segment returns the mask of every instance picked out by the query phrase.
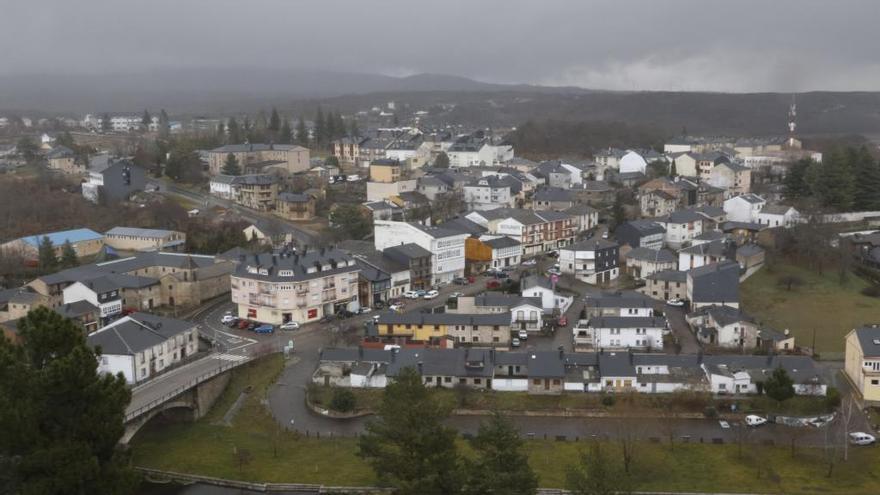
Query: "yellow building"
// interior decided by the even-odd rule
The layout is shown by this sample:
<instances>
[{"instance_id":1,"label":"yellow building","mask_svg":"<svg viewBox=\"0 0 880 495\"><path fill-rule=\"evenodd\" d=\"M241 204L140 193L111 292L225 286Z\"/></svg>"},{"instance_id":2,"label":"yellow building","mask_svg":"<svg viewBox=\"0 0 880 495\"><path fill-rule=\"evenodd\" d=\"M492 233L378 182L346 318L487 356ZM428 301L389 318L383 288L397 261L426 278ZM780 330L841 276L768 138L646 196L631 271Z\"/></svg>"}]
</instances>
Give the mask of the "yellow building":
<instances>
[{"instance_id":1,"label":"yellow building","mask_svg":"<svg viewBox=\"0 0 880 495\"><path fill-rule=\"evenodd\" d=\"M370 165L370 178L371 182L389 183L397 182L401 176L401 166L399 162L395 160L384 159L373 161Z\"/></svg>"},{"instance_id":2,"label":"yellow building","mask_svg":"<svg viewBox=\"0 0 880 495\"><path fill-rule=\"evenodd\" d=\"M505 347L509 345L511 320L510 312L490 314L467 314L410 312L401 314L397 313L382 314L377 323L378 336L384 338L404 338L410 341L433 342L448 338L458 344L466 344L480 346Z\"/></svg>"},{"instance_id":3,"label":"yellow building","mask_svg":"<svg viewBox=\"0 0 880 495\"><path fill-rule=\"evenodd\" d=\"M880 402L880 325L875 325L853 329L846 337L845 362L845 372L854 387L866 402Z\"/></svg>"}]
</instances>

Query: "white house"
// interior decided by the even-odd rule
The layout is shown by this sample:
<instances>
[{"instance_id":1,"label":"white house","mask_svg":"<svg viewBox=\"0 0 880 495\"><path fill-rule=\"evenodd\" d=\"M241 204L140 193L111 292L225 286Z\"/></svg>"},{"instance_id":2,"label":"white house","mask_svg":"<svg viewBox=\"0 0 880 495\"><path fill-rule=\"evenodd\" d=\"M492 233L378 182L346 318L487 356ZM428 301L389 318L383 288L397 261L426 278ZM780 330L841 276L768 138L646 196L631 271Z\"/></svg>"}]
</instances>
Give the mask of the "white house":
<instances>
[{"instance_id":1,"label":"white house","mask_svg":"<svg viewBox=\"0 0 880 495\"><path fill-rule=\"evenodd\" d=\"M671 248L678 249L683 245L691 243L693 239L703 233L703 217L692 210L679 210L673 212L667 216L656 218L655 221L665 228L664 240L665 244Z\"/></svg>"},{"instance_id":2,"label":"white house","mask_svg":"<svg viewBox=\"0 0 880 495\"><path fill-rule=\"evenodd\" d=\"M765 204L758 214L756 219L757 223L767 225L770 227L783 227L788 228L793 226L799 222L800 218L799 212L794 208L790 206Z\"/></svg>"},{"instance_id":3,"label":"white house","mask_svg":"<svg viewBox=\"0 0 880 495\"><path fill-rule=\"evenodd\" d=\"M436 227L430 227L413 222L402 222L383 220L374 220L374 239L376 251L383 251L388 248L410 243L414 243L431 252L432 274L432 285L451 283L453 279L464 276L465 260L465 241L469 234Z\"/></svg>"},{"instance_id":4,"label":"white house","mask_svg":"<svg viewBox=\"0 0 880 495\"><path fill-rule=\"evenodd\" d=\"M133 313L103 327L87 337L87 341L90 346L101 350L98 368L99 372L114 374L122 373L129 384L140 383L184 361L190 356L195 355L198 349L198 326L190 322L160 317L145 313Z\"/></svg>"},{"instance_id":5,"label":"white house","mask_svg":"<svg viewBox=\"0 0 880 495\"><path fill-rule=\"evenodd\" d=\"M645 318L654 316L654 303L650 297L634 291L620 291L612 292L608 291L595 294L587 294L584 307L589 318L598 317L632 317Z\"/></svg>"},{"instance_id":6,"label":"white house","mask_svg":"<svg viewBox=\"0 0 880 495\"><path fill-rule=\"evenodd\" d=\"M469 209L480 210L484 210L514 206L514 197L509 183L496 176L486 176L478 179L464 186L463 190L464 200Z\"/></svg>"},{"instance_id":7,"label":"white house","mask_svg":"<svg viewBox=\"0 0 880 495\"><path fill-rule=\"evenodd\" d=\"M752 381L748 370L734 368L726 364L707 364L705 363L701 365L709 381L711 392L715 394L753 394L757 392L757 387Z\"/></svg>"},{"instance_id":8,"label":"white house","mask_svg":"<svg viewBox=\"0 0 880 495\"><path fill-rule=\"evenodd\" d=\"M741 222L757 222L759 212L762 210L766 203L764 199L757 195L749 193L730 198L724 201L723 208L728 221Z\"/></svg>"},{"instance_id":9,"label":"white house","mask_svg":"<svg viewBox=\"0 0 880 495\"><path fill-rule=\"evenodd\" d=\"M223 174L214 176L210 179L209 186L210 194L221 198L231 200L235 198L234 184L236 181L236 176L222 175Z\"/></svg>"},{"instance_id":10,"label":"white house","mask_svg":"<svg viewBox=\"0 0 880 495\"><path fill-rule=\"evenodd\" d=\"M678 256L678 270L685 271L714 263L723 261L735 255L734 247L725 240L717 240L698 244L680 250Z\"/></svg>"},{"instance_id":11,"label":"white house","mask_svg":"<svg viewBox=\"0 0 880 495\"><path fill-rule=\"evenodd\" d=\"M516 266L521 262L523 253L522 243L512 238L505 236L491 238L481 239L485 245L491 247L491 267L498 269L505 267Z\"/></svg>"},{"instance_id":12,"label":"white house","mask_svg":"<svg viewBox=\"0 0 880 495\"><path fill-rule=\"evenodd\" d=\"M723 347L747 349L754 349L758 343L758 327L752 318L748 316L737 308L719 305L712 305L701 308L693 313L688 314L686 318L698 339L705 344Z\"/></svg>"},{"instance_id":13,"label":"white house","mask_svg":"<svg viewBox=\"0 0 880 495\"><path fill-rule=\"evenodd\" d=\"M122 312L122 300L121 289L118 284L113 283L108 277L101 277L86 281L78 281L63 289L63 304L69 304L84 300L99 308L101 318L106 319L116 315Z\"/></svg>"},{"instance_id":14,"label":"white house","mask_svg":"<svg viewBox=\"0 0 880 495\"><path fill-rule=\"evenodd\" d=\"M663 345L663 336L667 326L665 317L603 316L589 319L587 327L592 330L593 347L601 349L637 349L641 350L662 349Z\"/></svg>"},{"instance_id":15,"label":"white house","mask_svg":"<svg viewBox=\"0 0 880 495\"><path fill-rule=\"evenodd\" d=\"M524 297L540 298L544 313L550 313L558 308L560 314L563 314L573 302L573 298L557 294L551 281L545 277L538 275L532 275L521 279L521 295Z\"/></svg>"},{"instance_id":16,"label":"white house","mask_svg":"<svg viewBox=\"0 0 880 495\"><path fill-rule=\"evenodd\" d=\"M620 174L627 173L632 173L636 172L646 174L647 162L638 152L631 150L627 150L625 154L618 159L618 166Z\"/></svg>"},{"instance_id":17,"label":"white house","mask_svg":"<svg viewBox=\"0 0 880 495\"><path fill-rule=\"evenodd\" d=\"M596 237L564 247L559 249L559 263L561 272L575 276L577 279L590 284L607 283L618 278L619 272L619 247L617 243Z\"/></svg>"}]
</instances>

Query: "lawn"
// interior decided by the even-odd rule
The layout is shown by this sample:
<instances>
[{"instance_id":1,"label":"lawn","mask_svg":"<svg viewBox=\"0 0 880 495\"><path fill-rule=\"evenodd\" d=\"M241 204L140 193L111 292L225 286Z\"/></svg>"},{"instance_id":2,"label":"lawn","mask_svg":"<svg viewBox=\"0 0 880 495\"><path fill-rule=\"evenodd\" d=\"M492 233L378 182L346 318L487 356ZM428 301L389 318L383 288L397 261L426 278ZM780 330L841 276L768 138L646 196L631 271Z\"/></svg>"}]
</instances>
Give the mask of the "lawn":
<instances>
[{"instance_id":1,"label":"lawn","mask_svg":"<svg viewBox=\"0 0 880 495\"><path fill-rule=\"evenodd\" d=\"M811 347L815 330L815 347L819 353L842 353L844 349L844 336L853 328L869 322L880 322L880 299L863 295L859 292L869 284L854 275L848 275L845 283L841 284L836 269L821 274L787 264L777 264L760 270L741 285L741 298L742 308L762 323L780 331L788 328L796 338L797 345ZM791 291L779 283L780 277L793 275L804 281L803 285L793 287Z\"/></svg>"},{"instance_id":2,"label":"lawn","mask_svg":"<svg viewBox=\"0 0 880 495\"><path fill-rule=\"evenodd\" d=\"M152 423L136 436L132 445L133 463L138 466L249 481L307 483L350 486L372 485L377 481L370 468L356 456L357 447L355 438L302 438L279 429L261 402L268 387L276 380L284 365L282 357L275 355L260 360L238 371L212 411L203 419L193 424L170 424ZM632 477L638 490L670 490L781 493L819 493L880 494L880 452L875 448L852 449L849 462L836 464L832 477L826 477L827 466L819 449L799 449L794 458L788 448L748 445L740 451L737 445L678 444L672 449L666 444L649 443L637 446ZM526 441L530 462L540 477L540 487L564 487L566 471L586 442ZM216 423L248 386L251 392L230 428ZM619 445L611 442L603 444L613 462L620 464ZM248 452L249 461L240 466L234 452ZM465 440L461 440L462 452L469 453Z\"/></svg>"}]
</instances>

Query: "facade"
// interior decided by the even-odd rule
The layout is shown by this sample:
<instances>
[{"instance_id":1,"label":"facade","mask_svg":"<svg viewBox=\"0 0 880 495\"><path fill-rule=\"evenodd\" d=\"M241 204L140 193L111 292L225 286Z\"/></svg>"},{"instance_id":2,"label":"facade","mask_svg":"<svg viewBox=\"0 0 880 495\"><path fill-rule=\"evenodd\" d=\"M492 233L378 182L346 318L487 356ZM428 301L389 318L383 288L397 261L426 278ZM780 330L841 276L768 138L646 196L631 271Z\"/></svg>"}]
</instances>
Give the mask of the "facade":
<instances>
[{"instance_id":1,"label":"facade","mask_svg":"<svg viewBox=\"0 0 880 495\"><path fill-rule=\"evenodd\" d=\"M783 205L775 205L765 204L753 221L771 227L778 227L789 228L797 224L800 220L800 215L798 211L792 207Z\"/></svg>"},{"instance_id":2,"label":"facade","mask_svg":"<svg viewBox=\"0 0 880 495\"><path fill-rule=\"evenodd\" d=\"M270 211L275 209L278 198L278 179L272 175L262 174L238 175L233 183L233 188L234 194L233 201L246 207L260 211Z\"/></svg>"},{"instance_id":3,"label":"facade","mask_svg":"<svg viewBox=\"0 0 880 495\"><path fill-rule=\"evenodd\" d=\"M464 314L460 313L425 313L412 312L408 313L382 313L376 323L379 337L383 339L400 339L407 342L427 342L438 343L442 340L450 339L457 345L500 347L507 347L510 341L511 317L509 313Z\"/></svg>"},{"instance_id":4,"label":"facade","mask_svg":"<svg viewBox=\"0 0 880 495\"><path fill-rule=\"evenodd\" d=\"M428 290L432 285L432 253L415 243L405 244L386 248L383 252L383 256L393 262L408 268L409 272L409 283L412 290Z\"/></svg>"},{"instance_id":5,"label":"facade","mask_svg":"<svg viewBox=\"0 0 880 495\"><path fill-rule=\"evenodd\" d=\"M674 269L677 267L676 258L673 252L666 249L654 250L646 248L636 248L630 250L624 255L626 266L626 272L635 279L642 280L654 273L661 271Z\"/></svg>"},{"instance_id":6,"label":"facade","mask_svg":"<svg viewBox=\"0 0 880 495\"><path fill-rule=\"evenodd\" d=\"M880 326L872 325L854 329L847 334L845 344L845 373L854 388L865 402L872 404L880 403Z\"/></svg>"},{"instance_id":7,"label":"facade","mask_svg":"<svg viewBox=\"0 0 880 495\"><path fill-rule=\"evenodd\" d=\"M703 217L692 210L680 210L674 212L667 216L655 219L665 230L664 239L664 243L675 250L685 245L689 245L695 238L703 233Z\"/></svg>"},{"instance_id":8,"label":"facade","mask_svg":"<svg viewBox=\"0 0 880 495\"><path fill-rule=\"evenodd\" d=\"M276 214L288 220L301 221L314 219L316 202L314 197L308 194L283 192L277 195L277 199Z\"/></svg>"},{"instance_id":9,"label":"facade","mask_svg":"<svg viewBox=\"0 0 880 495\"><path fill-rule=\"evenodd\" d=\"M749 193L730 198L724 201L723 206L728 221L737 222L757 222L758 215L766 203L764 199L754 194Z\"/></svg>"},{"instance_id":10,"label":"facade","mask_svg":"<svg viewBox=\"0 0 880 495\"><path fill-rule=\"evenodd\" d=\"M89 335L86 341L90 346L96 348L100 347L102 353L99 358L98 371L113 375L122 374L128 383L132 385L142 383L180 364L198 352L198 326L190 322L160 317L144 313L135 313L118 320Z\"/></svg>"},{"instance_id":11,"label":"facade","mask_svg":"<svg viewBox=\"0 0 880 495\"><path fill-rule=\"evenodd\" d=\"M730 306L712 305L707 306L687 315L686 319L700 342L707 345L731 348L752 349L758 347L759 329L753 319L738 309Z\"/></svg>"},{"instance_id":12,"label":"facade","mask_svg":"<svg viewBox=\"0 0 880 495\"><path fill-rule=\"evenodd\" d=\"M397 200L402 193L416 192L419 182L415 179L408 180L399 180L395 182L383 182L367 181L367 201L372 202L387 200Z\"/></svg>"},{"instance_id":13,"label":"facade","mask_svg":"<svg viewBox=\"0 0 880 495\"><path fill-rule=\"evenodd\" d=\"M527 298L516 295L489 292L474 296L458 296L455 307L447 307L446 313L483 314L509 314L511 318L511 331L525 330L529 332L537 332L541 330L543 325L543 310L540 299Z\"/></svg>"},{"instance_id":14,"label":"facade","mask_svg":"<svg viewBox=\"0 0 880 495\"><path fill-rule=\"evenodd\" d=\"M465 240L465 250L469 273L479 273L489 269L498 269L518 266L522 258L522 245L517 241L509 237L501 237L481 239L470 237Z\"/></svg>"},{"instance_id":15,"label":"facade","mask_svg":"<svg viewBox=\"0 0 880 495\"><path fill-rule=\"evenodd\" d=\"M667 328L666 318L658 317L624 316L601 316L589 319L583 327L580 322L577 326L579 331L575 331L578 338L583 339L584 335L578 335L585 330L587 334L591 334L591 347L597 349L623 350L627 349L650 350L663 348L663 335Z\"/></svg>"},{"instance_id":16,"label":"facade","mask_svg":"<svg viewBox=\"0 0 880 495\"><path fill-rule=\"evenodd\" d=\"M529 211L518 209L501 208L487 211L476 211L468 213L465 217L474 222L486 228L490 235L508 236L520 242L523 246L523 256L531 256L560 248L571 244L574 239L576 223L572 217L566 213L551 211Z\"/></svg>"},{"instance_id":17,"label":"facade","mask_svg":"<svg viewBox=\"0 0 880 495\"><path fill-rule=\"evenodd\" d=\"M358 293L358 269L354 259L338 249L323 249L293 254L262 254L245 256L239 263L231 278L232 302L236 304L238 317L278 325L291 321L302 323L318 320L324 316L334 314L341 310L355 311L359 308Z\"/></svg>"},{"instance_id":18,"label":"facade","mask_svg":"<svg viewBox=\"0 0 880 495\"><path fill-rule=\"evenodd\" d=\"M126 200L134 193L143 191L146 185L146 173L144 169L126 161L119 161L102 170L90 172L87 182L82 184L82 193L85 198L95 203L113 203Z\"/></svg>"},{"instance_id":19,"label":"facade","mask_svg":"<svg viewBox=\"0 0 880 495\"><path fill-rule=\"evenodd\" d=\"M64 146L55 146L46 156L48 162L49 168L67 174L80 174L86 171L85 167L77 164L75 160L75 154L71 149Z\"/></svg>"},{"instance_id":20,"label":"facade","mask_svg":"<svg viewBox=\"0 0 880 495\"><path fill-rule=\"evenodd\" d=\"M556 293L554 284L548 279L540 275L531 275L521 279L520 289L522 297L540 300L544 313L549 314L558 312L563 315L573 302L573 298Z\"/></svg>"},{"instance_id":21,"label":"facade","mask_svg":"<svg viewBox=\"0 0 880 495\"><path fill-rule=\"evenodd\" d=\"M634 317L645 318L654 316L654 303L649 297L633 291L619 291L615 292L604 292L596 294L589 294L585 299L585 309L588 318L605 317Z\"/></svg>"},{"instance_id":22,"label":"facade","mask_svg":"<svg viewBox=\"0 0 880 495\"><path fill-rule=\"evenodd\" d=\"M706 242L694 245L680 250L678 256L678 262L677 266L678 270L685 271L714 263L718 263L734 257L735 250L735 246L732 242L722 239Z\"/></svg>"},{"instance_id":23,"label":"facade","mask_svg":"<svg viewBox=\"0 0 880 495\"><path fill-rule=\"evenodd\" d=\"M659 223L650 219L641 219L627 222L617 227L614 233L615 239L622 245L628 245L632 248L647 248L657 250L662 249L665 236L665 228Z\"/></svg>"},{"instance_id":24,"label":"facade","mask_svg":"<svg viewBox=\"0 0 880 495\"><path fill-rule=\"evenodd\" d=\"M665 270L651 274L645 278L646 285L639 289L640 292L656 300L668 301L672 299L687 300L688 296L687 287L687 272L674 270Z\"/></svg>"},{"instance_id":25,"label":"facade","mask_svg":"<svg viewBox=\"0 0 880 495\"><path fill-rule=\"evenodd\" d=\"M276 168L285 171L290 174L307 171L309 167L310 153L308 149L297 145L279 144L258 144L232 144L213 149L207 152L208 164L211 175L219 175L227 159L228 155L233 154L243 171L247 167L260 162L277 162Z\"/></svg>"},{"instance_id":26,"label":"facade","mask_svg":"<svg viewBox=\"0 0 880 495\"><path fill-rule=\"evenodd\" d=\"M393 183L398 182L401 178L402 167L399 161L388 159L382 159L378 160L375 160L370 163L369 172L370 181L381 183Z\"/></svg>"},{"instance_id":27,"label":"facade","mask_svg":"<svg viewBox=\"0 0 880 495\"><path fill-rule=\"evenodd\" d=\"M560 211L569 209L575 205L575 198L573 193L566 189L551 187L542 187L535 190L532 198L533 208L536 210L551 210Z\"/></svg>"},{"instance_id":28,"label":"facade","mask_svg":"<svg viewBox=\"0 0 880 495\"><path fill-rule=\"evenodd\" d=\"M488 176L477 179L471 183L464 186L463 194L464 200L469 209L480 210L486 210L498 208L506 208L514 206L514 199L511 189L510 184L496 176Z\"/></svg>"},{"instance_id":29,"label":"facade","mask_svg":"<svg viewBox=\"0 0 880 495\"><path fill-rule=\"evenodd\" d=\"M145 229L129 227L115 227L104 233L104 243L114 249L124 251L181 251L186 242L186 234L182 232L158 229Z\"/></svg>"},{"instance_id":30,"label":"facade","mask_svg":"<svg viewBox=\"0 0 880 495\"><path fill-rule=\"evenodd\" d=\"M374 221L374 237L376 250L383 251L388 248L410 243L414 243L432 253L431 264L432 274L431 285L449 284L453 279L464 276L465 264L465 240L468 234L437 227L429 227L411 222L382 221Z\"/></svg>"},{"instance_id":31,"label":"facade","mask_svg":"<svg viewBox=\"0 0 880 495\"><path fill-rule=\"evenodd\" d=\"M605 284L617 278L619 273L619 247L617 243L599 238L594 238L564 247L559 249L559 261L561 273L570 274L581 281L592 284Z\"/></svg>"},{"instance_id":32,"label":"facade","mask_svg":"<svg viewBox=\"0 0 880 495\"><path fill-rule=\"evenodd\" d=\"M742 165L723 162L712 168L707 181L711 186L725 190L725 198L750 193L751 175L751 169Z\"/></svg>"},{"instance_id":33,"label":"facade","mask_svg":"<svg viewBox=\"0 0 880 495\"><path fill-rule=\"evenodd\" d=\"M679 198L671 193L661 189L656 189L640 193L639 197L640 209L642 216L647 217L658 217L668 215L675 211L679 204Z\"/></svg>"}]
</instances>

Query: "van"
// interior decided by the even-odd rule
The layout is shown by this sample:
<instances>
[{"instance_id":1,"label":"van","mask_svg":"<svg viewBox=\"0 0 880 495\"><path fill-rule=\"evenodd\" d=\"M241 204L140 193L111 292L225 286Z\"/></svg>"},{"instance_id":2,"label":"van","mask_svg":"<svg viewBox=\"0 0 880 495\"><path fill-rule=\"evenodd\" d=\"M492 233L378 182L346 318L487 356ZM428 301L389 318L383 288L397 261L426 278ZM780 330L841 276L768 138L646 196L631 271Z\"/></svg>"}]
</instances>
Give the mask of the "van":
<instances>
[{"instance_id":1,"label":"van","mask_svg":"<svg viewBox=\"0 0 880 495\"><path fill-rule=\"evenodd\" d=\"M854 445L865 446L874 444L876 442L876 438L872 435L862 432L853 432L849 434L850 439L850 443Z\"/></svg>"}]
</instances>

